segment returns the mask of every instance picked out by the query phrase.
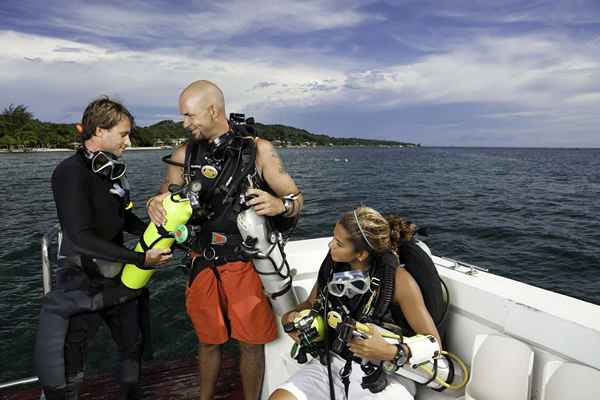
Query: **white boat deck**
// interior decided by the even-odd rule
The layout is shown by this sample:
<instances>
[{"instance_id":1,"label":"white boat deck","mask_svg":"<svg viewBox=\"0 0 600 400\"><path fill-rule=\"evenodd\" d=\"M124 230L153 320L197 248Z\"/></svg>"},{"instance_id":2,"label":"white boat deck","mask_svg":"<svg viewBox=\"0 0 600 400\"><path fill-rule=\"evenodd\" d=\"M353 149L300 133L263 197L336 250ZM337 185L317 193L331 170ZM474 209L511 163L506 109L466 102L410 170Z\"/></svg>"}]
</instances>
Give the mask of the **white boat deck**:
<instances>
[{"instance_id":1,"label":"white boat deck","mask_svg":"<svg viewBox=\"0 0 600 400\"><path fill-rule=\"evenodd\" d=\"M446 349L457 354L470 365L475 337L481 334L501 334L517 339L530 346L535 351L530 399L541 399L543 367L552 361L564 361L576 363L600 370L600 306L595 305L553 292L477 270L472 275L470 268L456 265L453 261L440 257L433 256L434 263L448 287L451 301ZM289 265L297 271L294 282L294 287L299 298L304 299L313 287L318 269L327 252L329 237L291 242L286 246ZM267 374L265 378L264 393L270 392L298 368L296 362L289 358L290 339L282 334L282 338L267 347ZM465 391L456 393L446 392L442 394L420 387L416 399L440 399L463 396Z\"/></svg>"},{"instance_id":2,"label":"white boat deck","mask_svg":"<svg viewBox=\"0 0 600 400\"><path fill-rule=\"evenodd\" d=\"M445 349L458 355L470 366L477 335L486 334L499 334L518 340L531 348L534 354L528 395L518 399L545 400L600 400L600 306L484 272L442 257L431 256L440 274L447 286L450 296L449 321ZM290 242L286 248L287 258L294 271L294 289L299 299L304 300L314 285L317 272L327 252L330 237ZM267 367L263 389L263 399L300 367L289 355L292 344L291 338L281 332L280 338L266 346ZM579 371L565 380L573 383L568 395L550 398L542 397L548 380L548 371L553 371L560 362L575 363L569 371ZM514 366L510 357L504 353L484 364L482 368L494 370L503 368L509 372L502 381L486 385L484 392L478 399L493 399L512 400L513 398L496 395L502 385L510 385L517 381L512 371ZM181 380L194 375L192 364L190 373L182 374L172 367L162 368L159 372L185 383L190 396L186 396L175 383L166 380L166 389L178 391L178 398L193 398L197 387L189 387L194 379ZM439 393L420 386L416 396L416 400L438 400L464 396L464 390ZM34 389L33 394L16 394L14 398L32 399L36 394ZM554 386L565 386L564 380ZM578 387L585 397L575 392ZM586 376L587 381L582 382L580 376ZM152 396L156 397L159 390L154 390Z\"/></svg>"}]
</instances>

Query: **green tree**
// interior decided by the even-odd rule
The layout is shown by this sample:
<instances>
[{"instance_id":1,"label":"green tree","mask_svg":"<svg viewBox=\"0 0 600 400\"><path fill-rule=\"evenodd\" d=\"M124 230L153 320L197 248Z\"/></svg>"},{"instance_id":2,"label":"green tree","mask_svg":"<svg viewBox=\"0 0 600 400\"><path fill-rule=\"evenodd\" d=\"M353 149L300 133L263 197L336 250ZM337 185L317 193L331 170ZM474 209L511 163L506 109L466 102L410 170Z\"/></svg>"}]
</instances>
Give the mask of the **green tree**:
<instances>
[{"instance_id":1,"label":"green tree","mask_svg":"<svg viewBox=\"0 0 600 400\"><path fill-rule=\"evenodd\" d=\"M0 137L0 148L5 148L9 149L14 147L18 145L19 142L16 138L9 134L4 136Z\"/></svg>"},{"instance_id":2,"label":"green tree","mask_svg":"<svg viewBox=\"0 0 600 400\"><path fill-rule=\"evenodd\" d=\"M19 105L15 106L11 104L4 109L1 115L4 117L5 121L12 125L13 129L17 129L23 126L29 122L33 120L33 114L26 109L28 108L24 105Z\"/></svg>"}]
</instances>

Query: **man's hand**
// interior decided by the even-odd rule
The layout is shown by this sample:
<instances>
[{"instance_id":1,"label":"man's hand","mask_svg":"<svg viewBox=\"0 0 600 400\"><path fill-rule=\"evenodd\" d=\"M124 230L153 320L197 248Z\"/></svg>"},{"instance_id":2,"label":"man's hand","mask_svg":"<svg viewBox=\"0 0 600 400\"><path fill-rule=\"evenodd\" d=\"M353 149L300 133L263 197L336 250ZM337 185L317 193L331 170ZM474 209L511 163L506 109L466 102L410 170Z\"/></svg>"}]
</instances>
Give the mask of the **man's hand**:
<instances>
[{"instance_id":1,"label":"man's hand","mask_svg":"<svg viewBox=\"0 0 600 400\"><path fill-rule=\"evenodd\" d=\"M285 208L283 202L280 198L274 196L269 193L259 189L249 189L246 193L246 195L252 198L246 202L246 205L252 206L258 215L271 216L276 216L285 212Z\"/></svg>"},{"instance_id":2,"label":"man's hand","mask_svg":"<svg viewBox=\"0 0 600 400\"><path fill-rule=\"evenodd\" d=\"M159 249L153 248L145 252L145 266L159 266L167 263L172 257L172 253L170 249Z\"/></svg>"},{"instance_id":3,"label":"man's hand","mask_svg":"<svg viewBox=\"0 0 600 400\"><path fill-rule=\"evenodd\" d=\"M146 203L147 207L147 212L150 219L155 225L160 226L166 224L166 212L163 207L162 202L165 198L171 194L170 192L165 192L150 198L148 202Z\"/></svg>"}]
</instances>

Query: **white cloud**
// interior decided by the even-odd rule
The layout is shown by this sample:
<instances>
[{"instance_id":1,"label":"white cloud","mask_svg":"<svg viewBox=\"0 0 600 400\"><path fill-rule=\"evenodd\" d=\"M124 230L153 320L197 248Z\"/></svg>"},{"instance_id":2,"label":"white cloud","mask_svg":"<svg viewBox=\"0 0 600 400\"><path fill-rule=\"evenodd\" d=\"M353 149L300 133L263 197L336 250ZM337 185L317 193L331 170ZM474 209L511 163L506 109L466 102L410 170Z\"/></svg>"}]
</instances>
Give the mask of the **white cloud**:
<instances>
[{"instance_id":1,"label":"white cloud","mask_svg":"<svg viewBox=\"0 0 600 400\"><path fill-rule=\"evenodd\" d=\"M364 70L348 73L346 86L351 89L372 93L370 107L383 109L418 103L503 103L520 107L541 108L565 105L571 97L571 102L597 104L595 95L580 94L600 85L600 51L590 52L585 45L566 38L556 38L531 36L510 39L490 37L481 38L469 43L464 43L442 54L427 56L413 63Z\"/></svg>"},{"instance_id":2,"label":"white cloud","mask_svg":"<svg viewBox=\"0 0 600 400\"><path fill-rule=\"evenodd\" d=\"M581 24L591 24L600 22L598 14L590 11L595 7L595 0L538 0L534 2L527 2L510 0L506 1L496 0L492 2L455 1L440 5L429 12L433 15L445 18L459 19L470 22L503 24L520 23L543 23L548 25L559 26Z\"/></svg>"},{"instance_id":3,"label":"white cloud","mask_svg":"<svg viewBox=\"0 0 600 400\"><path fill-rule=\"evenodd\" d=\"M264 104L314 104L320 96L327 96L335 88L324 81L328 79L343 80L343 74L320 65L313 65L301 63L276 65L265 61L242 58L231 60L210 59L200 56L178 55L158 50L149 51L115 50L111 51L96 45L86 45L62 39L56 39L11 32L0 32L0 45L5 51L0 57L0 85L6 88L5 101L28 104L37 116L54 119L66 110L84 106L88 100L100 94L116 95L132 106L175 110L179 91L190 82L197 79L209 79L219 84L225 92L229 111L251 109L258 111L264 110ZM266 78L273 84L258 89L250 90ZM256 95L260 95L263 106L257 105ZM62 48L78 49L76 51L54 51ZM9 97L8 93L13 94L14 100Z\"/></svg>"},{"instance_id":4,"label":"white cloud","mask_svg":"<svg viewBox=\"0 0 600 400\"><path fill-rule=\"evenodd\" d=\"M595 92L578 94L570 97L566 99L567 103L575 105L589 105L591 104L600 105L600 90Z\"/></svg>"},{"instance_id":5,"label":"white cloud","mask_svg":"<svg viewBox=\"0 0 600 400\"><path fill-rule=\"evenodd\" d=\"M492 124L494 120L520 123L521 132L538 131L540 135L551 135L551 131L594 131L600 104L600 49L594 44L565 36L529 35L507 38L488 36L453 45L443 51L403 64L374 66L376 61L353 58L348 54L333 56L328 52L308 47L287 49L264 46L251 48L223 46L219 57L191 47L161 48L144 51L116 49L106 46L0 30L0 82L6 103L25 103L41 119L72 121L79 117L80 111L90 99L100 94L117 95L134 109L144 110L142 123L153 123L162 116L175 114L179 90L195 79L210 79L219 84L225 92L229 110L251 113L261 121L286 122L280 118L289 110L330 109L341 107L363 111L399 110L404 107L467 103L501 105L496 113L493 108L472 117ZM448 131L469 129L471 120L448 121ZM335 115L329 125L321 129L334 133ZM431 120L432 129L445 123Z\"/></svg>"},{"instance_id":6,"label":"white cloud","mask_svg":"<svg viewBox=\"0 0 600 400\"><path fill-rule=\"evenodd\" d=\"M141 0L129 1L126 6L106 4L79 4L76 8L68 3L52 4L46 11L48 15L43 22L45 26L71 32L96 35L105 38L132 38L141 42L161 42L170 41L178 48L178 41L191 39L203 43L220 40L259 31L300 33L355 26L371 20L382 20L383 16L371 15L357 10L366 1L308 1L280 0L275 3L270 0L232 0L217 2L192 1L185 5L174 5L168 8L157 6Z\"/></svg>"}]
</instances>

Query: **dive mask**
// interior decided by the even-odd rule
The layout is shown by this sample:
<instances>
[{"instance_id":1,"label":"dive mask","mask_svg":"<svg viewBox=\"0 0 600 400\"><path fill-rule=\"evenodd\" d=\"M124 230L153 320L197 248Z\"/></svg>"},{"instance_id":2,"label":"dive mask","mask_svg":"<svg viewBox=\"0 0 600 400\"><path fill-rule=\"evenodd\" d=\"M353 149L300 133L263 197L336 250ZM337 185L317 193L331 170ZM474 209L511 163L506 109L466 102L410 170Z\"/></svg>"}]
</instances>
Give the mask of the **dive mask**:
<instances>
[{"instance_id":1,"label":"dive mask","mask_svg":"<svg viewBox=\"0 0 600 400\"><path fill-rule=\"evenodd\" d=\"M370 277L362 271L357 271L353 270L351 271L347 271L334 273L331 281L327 284L329 293L337 297L341 297L345 296L351 298L359 294L364 294L369 290L370 284Z\"/></svg>"},{"instance_id":2,"label":"dive mask","mask_svg":"<svg viewBox=\"0 0 600 400\"><path fill-rule=\"evenodd\" d=\"M103 175L107 177L111 180L116 180L120 178L125 174L126 170L126 164L122 161L118 160L117 157L110 153L101 151L97 151L99 152L94 153L91 159L91 168L94 173L98 173Z\"/></svg>"}]
</instances>

